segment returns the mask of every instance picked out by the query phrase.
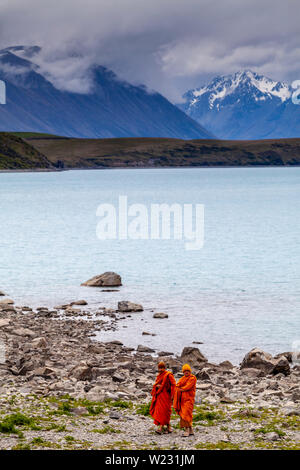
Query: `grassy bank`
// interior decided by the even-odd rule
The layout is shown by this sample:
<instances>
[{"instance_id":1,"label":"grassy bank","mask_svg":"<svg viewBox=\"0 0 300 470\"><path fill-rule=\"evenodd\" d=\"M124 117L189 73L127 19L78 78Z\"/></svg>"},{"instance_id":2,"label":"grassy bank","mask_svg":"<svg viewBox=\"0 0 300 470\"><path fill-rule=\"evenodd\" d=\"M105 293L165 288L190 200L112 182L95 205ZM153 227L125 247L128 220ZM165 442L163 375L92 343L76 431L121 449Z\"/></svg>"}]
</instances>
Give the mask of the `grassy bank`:
<instances>
[{"instance_id":1,"label":"grassy bank","mask_svg":"<svg viewBox=\"0 0 300 470\"><path fill-rule=\"evenodd\" d=\"M6 134L0 133L0 169L57 168L61 169L90 168L100 168L179 167L219 167L242 166L291 166L300 164L300 139L288 139L248 141L194 140L188 141L165 138L126 138L104 139L79 139L35 133L24 133Z\"/></svg>"},{"instance_id":2,"label":"grassy bank","mask_svg":"<svg viewBox=\"0 0 300 470\"><path fill-rule=\"evenodd\" d=\"M1 398L0 427L0 449L28 450L43 449L125 449L132 450L155 449L196 449L219 450L270 449L299 450L299 440L300 423L298 416L283 416L277 408L266 408L258 410L250 406L246 407L238 403L214 406L207 403L194 407L194 424L195 436L185 440L179 427L179 418L173 411L171 420L174 431L171 435L156 436L153 421L148 413L143 413L145 405L124 401L89 402L83 399L75 400L68 396L58 397L40 397L28 393L28 396L16 395Z\"/></svg>"},{"instance_id":3,"label":"grassy bank","mask_svg":"<svg viewBox=\"0 0 300 470\"><path fill-rule=\"evenodd\" d=\"M18 170L41 169L53 169L52 163L37 149L28 142L25 141L21 138L12 134L6 133L0 133L0 170Z\"/></svg>"}]
</instances>

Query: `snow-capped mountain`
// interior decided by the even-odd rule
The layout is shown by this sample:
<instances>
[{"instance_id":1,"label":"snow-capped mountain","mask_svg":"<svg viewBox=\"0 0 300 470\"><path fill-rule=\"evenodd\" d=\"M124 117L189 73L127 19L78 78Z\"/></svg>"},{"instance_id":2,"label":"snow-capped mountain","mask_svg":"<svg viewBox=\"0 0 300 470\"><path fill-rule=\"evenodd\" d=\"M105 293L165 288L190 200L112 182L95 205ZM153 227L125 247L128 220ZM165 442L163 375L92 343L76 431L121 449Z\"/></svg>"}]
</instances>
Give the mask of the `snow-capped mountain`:
<instances>
[{"instance_id":1,"label":"snow-capped mountain","mask_svg":"<svg viewBox=\"0 0 300 470\"><path fill-rule=\"evenodd\" d=\"M231 75L216 77L207 85L188 91L184 96L185 102L179 105L188 115L198 121L206 128L220 138L229 139L260 139L267 138L300 137L300 106L295 105L291 98L294 90L287 83L275 81L246 69Z\"/></svg>"},{"instance_id":2,"label":"snow-capped mountain","mask_svg":"<svg viewBox=\"0 0 300 470\"><path fill-rule=\"evenodd\" d=\"M73 137L85 137L90 138L105 137L171 137L187 139L211 138L212 136L199 124L158 93L148 92L144 86L135 86L123 81L119 80L113 72L101 66L92 66L88 71L93 86L91 90L79 93L58 87L41 67L38 58L41 49L36 46L31 47L15 46L0 51L0 79L6 82L6 104L0 106L0 131L13 131L42 132ZM60 71L64 64L60 65Z\"/></svg>"}]
</instances>

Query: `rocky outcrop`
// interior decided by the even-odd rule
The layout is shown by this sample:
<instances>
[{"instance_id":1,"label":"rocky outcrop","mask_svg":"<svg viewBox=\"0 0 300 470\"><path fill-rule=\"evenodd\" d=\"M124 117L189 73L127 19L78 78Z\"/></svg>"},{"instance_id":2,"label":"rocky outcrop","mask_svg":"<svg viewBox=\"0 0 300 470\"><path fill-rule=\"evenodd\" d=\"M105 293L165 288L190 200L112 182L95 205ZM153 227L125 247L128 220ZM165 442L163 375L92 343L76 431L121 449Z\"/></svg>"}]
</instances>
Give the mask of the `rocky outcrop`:
<instances>
[{"instance_id":1,"label":"rocky outcrop","mask_svg":"<svg viewBox=\"0 0 300 470\"><path fill-rule=\"evenodd\" d=\"M293 352L285 352L278 354L275 356L274 355L274 359L278 359L282 357L282 356L285 357L291 364L293 361Z\"/></svg>"},{"instance_id":2,"label":"rocky outcrop","mask_svg":"<svg viewBox=\"0 0 300 470\"><path fill-rule=\"evenodd\" d=\"M131 301L122 301L118 302L118 311L121 312L138 312L143 311L143 309L142 305L130 302Z\"/></svg>"},{"instance_id":3,"label":"rocky outcrop","mask_svg":"<svg viewBox=\"0 0 300 470\"><path fill-rule=\"evenodd\" d=\"M120 275L114 272L106 272L102 274L95 276L87 281L81 284L82 286L99 287L114 287L121 286L122 284Z\"/></svg>"},{"instance_id":4,"label":"rocky outcrop","mask_svg":"<svg viewBox=\"0 0 300 470\"><path fill-rule=\"evenodd\" d=\"M181 358L182 362L194 364L199 364L203 363L208 362L207 358L203 355L199 349L194 347L185 347L182 352L181 354Z\"/></svg>"},{"instance_id":5,"label":"rocky outcrop","mask_svg":"<svg viewBox=\"0 0 300 470\"><path fill-rule=\"evenodd\" d=\"M253 348L250 352L246 354L241 364L241 369L246 369L253 368L262 371L265 375L272 374L277 374L282 373L287 376L290 372L290 367L289 362L287 358L281 355L278 359L273 358L272 355L258 348Z\"/></svg>"}]
</instances>

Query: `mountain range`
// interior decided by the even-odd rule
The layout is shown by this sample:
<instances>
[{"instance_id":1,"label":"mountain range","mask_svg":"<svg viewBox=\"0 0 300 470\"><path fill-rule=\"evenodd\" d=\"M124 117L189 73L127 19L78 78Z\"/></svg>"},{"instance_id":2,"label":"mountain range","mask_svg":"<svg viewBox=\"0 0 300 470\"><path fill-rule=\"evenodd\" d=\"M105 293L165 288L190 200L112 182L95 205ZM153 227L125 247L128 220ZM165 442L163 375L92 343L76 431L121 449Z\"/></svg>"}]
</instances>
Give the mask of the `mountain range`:
<instances>
[{"instance_id":1,"label":"mountain range","mask_svg":"<svg viewBox=\"0 0 300 470\"><path fill-rule=\"evenodd\" d=\"M7 94L6 105L0 105L0 131L27 132L39 132L79 138L148 137L163 137L185 139L210 139L216 137L220 139L239 140L293 138L300 137L300 106L293 103L292 99L293 89L289 84L271 79L250 70L240 71L235 74L215 77L210 83L188 91L184 94L182 103L175 106L159 93L147 90L145 86L136 86L118 78L111 70L99 65L92 65L86 73L92 78L93 86L89 92L72 92L60 88L43 72L38 60L41 49L37 46L13 46L0 51L0 80L5 81Z\"/></svg>"},{"instance_id":2,"label":"mountain range","mask_svg":"<svg viewBox=\"0 0 300 470\"><path fill-rule=\"evenodd\" d=\"M135 86L119 79L113 72L102 66L92 66L89 72L93 79L93 87L90 93L76 93L59 89L51 83L41 71L36 59L40 51L40 47L13 46L0 51L0 79L6 83L6 104L0 106L0 131L27 132L38 132L62 135L70 137L98 138L121 137L169 137L187 139L198 139L214 137L199 124L157 92L149 92L144 86Z\"/></svg>"},{"instance_id":3,"label":"mountain range","mask_svg":"<svg viewBox=\"0 0 300 470\"><path fill-rule=\"evenodd\" d=\"M231 75L219 76L213 79L209 84L190 90L183 95L184 102L178 105L181 109L211 132L221 139L263 139L300 137L300 106L293 103L292 95L295 90L287 83L273 80L250 70L244 70Z\"/></svg>"}]
</instances>

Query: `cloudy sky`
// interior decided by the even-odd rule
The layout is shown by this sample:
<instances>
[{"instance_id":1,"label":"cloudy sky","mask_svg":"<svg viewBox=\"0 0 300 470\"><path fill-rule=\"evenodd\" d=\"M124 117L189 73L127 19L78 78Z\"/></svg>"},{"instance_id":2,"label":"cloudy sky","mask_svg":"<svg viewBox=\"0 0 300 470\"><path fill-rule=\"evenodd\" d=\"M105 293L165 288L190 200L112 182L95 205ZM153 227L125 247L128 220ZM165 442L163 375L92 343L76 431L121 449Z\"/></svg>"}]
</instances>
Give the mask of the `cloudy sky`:
<instances>
[{"instance_id":1,"label":"cloudy sky","mask_svg":"<svg viewBox=\"0 0 300 470\"><path fill-rule=\"evenodd\" d=\"M275 79L291 81L300 78L300 25L300 0L104 0L8 0L0 0L0 48L16 45L39 45L44 49L39 59L41 65L59 87L75 90L79 88L88 90L90 86L87 70L91 63L106 65L122 77L134 83L144 83L150 88L161 92L174 102L179 101L183 92L192 87L201 85L217 74L228 74L247 67Z\"/></svg>"}]
</instances>

